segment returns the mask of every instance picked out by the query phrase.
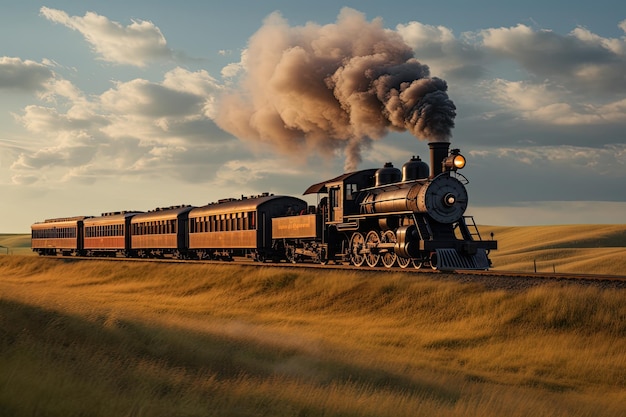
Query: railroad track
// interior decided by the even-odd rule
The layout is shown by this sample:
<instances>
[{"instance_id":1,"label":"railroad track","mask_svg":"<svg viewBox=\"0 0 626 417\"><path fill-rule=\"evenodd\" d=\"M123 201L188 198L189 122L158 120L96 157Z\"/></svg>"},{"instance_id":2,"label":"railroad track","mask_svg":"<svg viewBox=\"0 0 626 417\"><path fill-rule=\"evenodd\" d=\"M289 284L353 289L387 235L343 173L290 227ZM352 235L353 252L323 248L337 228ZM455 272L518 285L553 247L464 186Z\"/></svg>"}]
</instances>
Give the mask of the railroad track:
<instances>
[{"instance_id":1,"label":"railroad track","mask_svg":"<svg viewBox=\"0 0 626 417\"><path fill-rule=\"evenodd\" d=\"M324 265L309 263L295 263L279 262L275 263L269 262L261 263L241 258L230 262L210 260L182 260L169 258L161 259L114 258L70 257L46 257L46 259L54 259L62 261L96 261L127 262L172 263L202 265L233 265L249 267L261 267L291 269L347 270L352 272L357 271L365 273L387 274L391 273L418 274L439 279L479 283L489 287L507 289L521 289L544 284L548 282L569 284L592 285L607 288L617 288L626 289L626 276L617 275L532 272L492 270L485 271L467 270L445 271L437 271L427 268L418 269L412 268L360 267L344 264L331 264Z\"/></svg>"}]
</instances>

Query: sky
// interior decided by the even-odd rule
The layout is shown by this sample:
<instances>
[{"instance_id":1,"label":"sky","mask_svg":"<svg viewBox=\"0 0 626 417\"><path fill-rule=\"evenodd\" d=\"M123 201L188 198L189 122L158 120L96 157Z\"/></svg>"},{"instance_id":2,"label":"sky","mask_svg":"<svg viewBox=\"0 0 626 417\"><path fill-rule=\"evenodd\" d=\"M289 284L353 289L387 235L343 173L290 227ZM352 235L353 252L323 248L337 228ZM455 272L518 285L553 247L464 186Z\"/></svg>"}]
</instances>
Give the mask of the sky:
<instances>
[{"instance_id":1,"label":"sky","mask_svg":"<svg viewBox=\"0 0 626 417\"><path fill-rule=\"evenodd\" d=\"M398 168L415 154L428 161L428 141L445 140L466 157L470 213L478 224L513 226L528 225L626 223L626 7L621 0L551 2L451 1L263 1L59 0L26 0L0 5L0 233L28 233L31 224L49 218L99 214L103 212L150 209L181 204L200 206L224 198L270 193L300 196L310 186L350 170L380 167L390 161Z\"/></svg>"}]
</instances>

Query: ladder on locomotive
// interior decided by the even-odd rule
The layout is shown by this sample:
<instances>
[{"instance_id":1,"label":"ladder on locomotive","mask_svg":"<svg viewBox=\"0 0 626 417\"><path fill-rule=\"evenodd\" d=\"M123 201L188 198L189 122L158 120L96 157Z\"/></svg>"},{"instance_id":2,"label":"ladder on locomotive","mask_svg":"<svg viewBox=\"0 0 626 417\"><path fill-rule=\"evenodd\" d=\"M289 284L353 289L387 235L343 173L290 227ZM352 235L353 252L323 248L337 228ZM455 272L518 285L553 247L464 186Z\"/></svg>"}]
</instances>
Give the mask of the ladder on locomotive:
<instances>
[{"instance_id":1,"label":"ladder on locomotive","mask_svg":"<svg viewBox=\"0 0 626 417\"><path fill-rule=\"evenodd\" d=\"M482 239L478 228L476 224L473 216L463 216L469 234L473 240L477 240L481 241Z\"/></svg>"}]
</instances>

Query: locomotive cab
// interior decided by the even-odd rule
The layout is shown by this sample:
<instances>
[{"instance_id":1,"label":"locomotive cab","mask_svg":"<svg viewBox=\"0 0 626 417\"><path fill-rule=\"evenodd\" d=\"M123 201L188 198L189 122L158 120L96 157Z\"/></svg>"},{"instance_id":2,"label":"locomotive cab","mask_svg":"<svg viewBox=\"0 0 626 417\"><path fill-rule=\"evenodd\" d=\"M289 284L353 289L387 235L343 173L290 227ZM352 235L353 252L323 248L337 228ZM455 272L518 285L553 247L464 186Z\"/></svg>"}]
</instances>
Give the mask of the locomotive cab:
<instances>
[{"instance_id":1,"label":"locomotive cab","mask_svg":"<svg viewBox=\"0 0 626 417\"><path fill-rule=\"evenodd\" d=\"M310 186L303 194L325 194L327 198L327 208L325 208L325 223L335 225L340 225L345 222L347 215L359 213L359 195L361 190L366 189L374 185L374 177L377 171L376 168L347 173L333 179Z\"/></svg>"}]
</instances>

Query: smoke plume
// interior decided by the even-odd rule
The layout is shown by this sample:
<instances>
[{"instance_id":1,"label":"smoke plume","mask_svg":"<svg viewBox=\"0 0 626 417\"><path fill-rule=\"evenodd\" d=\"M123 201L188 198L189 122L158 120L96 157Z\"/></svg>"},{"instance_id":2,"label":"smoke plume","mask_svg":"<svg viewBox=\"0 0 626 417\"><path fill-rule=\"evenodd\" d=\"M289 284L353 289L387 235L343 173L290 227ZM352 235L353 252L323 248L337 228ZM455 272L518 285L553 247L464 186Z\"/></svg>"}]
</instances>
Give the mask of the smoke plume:
<instances>
[{"instance_id":1,"label":"smoke plume","mask_svg":"<svg viewBox=\"0 0 626 417\"><path fill-rule=\"evenodd\" d=\"M384 28L380 19L368 22L364 15L352 9L343 8L336 23L322 26L311 23L293 28L277 13L270 15L259 30L250 38L246 58L246 71L237 86L222 97L216 120L220 127L242 139L271 144L283 152L315 151L327 155L341 148L346 154L345 171L354 171L361 159L361 149L375 139L380 139L390 131L409 131L418 138L431 141L448 141L453 127L456 108L446 93L447 85L444 80L430 76L428 67L417 61L411 49L396 32Z\"/></svg>"}]
</instances>

